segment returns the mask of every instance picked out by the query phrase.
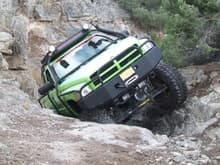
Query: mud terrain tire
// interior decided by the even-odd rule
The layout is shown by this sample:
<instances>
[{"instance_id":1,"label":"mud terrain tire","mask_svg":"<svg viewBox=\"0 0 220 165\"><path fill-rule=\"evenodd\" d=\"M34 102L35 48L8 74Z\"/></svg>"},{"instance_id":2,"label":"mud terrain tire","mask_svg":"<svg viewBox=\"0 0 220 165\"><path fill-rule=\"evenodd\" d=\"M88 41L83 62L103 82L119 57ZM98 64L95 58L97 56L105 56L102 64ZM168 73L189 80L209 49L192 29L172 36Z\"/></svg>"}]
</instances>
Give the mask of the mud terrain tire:
<instances>
[{"instance_id":1,"label":"mud terrain tire","mask_svg":"<svg viewBox=\"0 0 220 165\"><path fill-rule=\"evenodd\" d=\"M157 77L152 80L153 87L158 86L158 84L164 84L167 88L166 90L159 95L155 97L155 101L161 108L169 110L172 110L179 107L179 106L183 104L187 97L187 89L186 84L184 79L181 75L176 69L172 67L167 64L163 63L159 63L155 69L154 70L156 76Z\"/></svg>"}]
</instances>

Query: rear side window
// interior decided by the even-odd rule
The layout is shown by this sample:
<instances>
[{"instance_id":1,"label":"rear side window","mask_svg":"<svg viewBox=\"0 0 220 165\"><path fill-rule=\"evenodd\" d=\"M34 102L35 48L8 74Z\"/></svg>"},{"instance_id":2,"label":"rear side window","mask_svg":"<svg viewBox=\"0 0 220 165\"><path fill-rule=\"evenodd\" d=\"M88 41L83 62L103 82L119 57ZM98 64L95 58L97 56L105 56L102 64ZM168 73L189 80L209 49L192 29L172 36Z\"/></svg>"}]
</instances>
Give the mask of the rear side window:
<instances>
[{"instance_id":1,"label":"rear side window","mask_svg":"<svg viewBox=\"0 0 220 165\"><path fill-rule=\"evenodd\" d=\"M50 72L49 73L48 68L45 72L46 76L46 82L53 82Z\"/></svg>"}]
</instances>

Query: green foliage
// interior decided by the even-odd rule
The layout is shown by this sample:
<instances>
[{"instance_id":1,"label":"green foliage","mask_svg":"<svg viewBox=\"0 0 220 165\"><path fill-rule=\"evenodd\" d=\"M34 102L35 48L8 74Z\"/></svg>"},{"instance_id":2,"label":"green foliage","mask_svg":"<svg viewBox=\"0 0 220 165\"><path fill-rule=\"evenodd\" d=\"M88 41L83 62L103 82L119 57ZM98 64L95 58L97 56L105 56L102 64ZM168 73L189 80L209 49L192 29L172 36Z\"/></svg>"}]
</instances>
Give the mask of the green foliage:
<instances>
[{"instance_id":1,"label":"green foliage","mask_svg":"<svg viewBox=\"0 0 220 165\"><path fill-rule=\"evenodd\" d=\"M150 11L144 8L138 7L133 9L133 13L132 17L136 22L138 24L142 27L146 27L149 30L155 29L160 30L164 27L167 20L167 14L165 13L156 12Z\"/></svg>"},{"instance_id":2,"label":"green foliage","mask_svg":"<svg viewBox=\"0 0 220 165\"><path fill-rule=\"evenodd\" d=\"M161 0L119 0L118 1L122 7L126 9L131 14L131 18L139 25L148 29L149 30L154 29L158 29L158 30L164 27L167 18L167 13L163 13L159 10L158 9L160 8Z\"/></svg>"},{"instance_id":3,"label":"green foliage","mask_svg":"<svg viewBox=\"0 0 220 165\"><path fill-rule=\"evenodd\" d=\"M132 19L141 27L150 33L156 41L158 41L165 54L164 60L169 62L177 66L182 66L190 64L191 57L196 50L200 50L208 54L213 50L205 41L210 27L217 27L213 29L219 29L220 25L220 4L219 0L117 0L121 6L127 10L130 14ZM163 33L163 35L158 37L158 36L155 32Z\"/></svg>"},{"instance_id":4,"label":"green foliage","mask_svg":"<svg viewBox=\"0 0 220 165\"><path fill-rule=\"evenodd\" d=\"M179 47L181 47L181 43L179 42L178 38L174 37L176 36L171 35L167 35L165 38L164 37L160 43L159 41L159 46L163 48L164 55L164 59L162 59L166 62L168 62L176 66L180 66L182 62L182 58L180 58L178 54L179 54Z\"/></svg>"},{"instance_id":5,"label":"green foliage","mask_svg":"<svg viewBox=\"0 0 220 165\"><path fill-rule=\"evenodd\" d=\"M209 14L207 15L214 14L220 11L220 5L219 0L186 0L187 3L195 6L199 9L200 13L205 14Z\"/></svg>"}]
</instances>

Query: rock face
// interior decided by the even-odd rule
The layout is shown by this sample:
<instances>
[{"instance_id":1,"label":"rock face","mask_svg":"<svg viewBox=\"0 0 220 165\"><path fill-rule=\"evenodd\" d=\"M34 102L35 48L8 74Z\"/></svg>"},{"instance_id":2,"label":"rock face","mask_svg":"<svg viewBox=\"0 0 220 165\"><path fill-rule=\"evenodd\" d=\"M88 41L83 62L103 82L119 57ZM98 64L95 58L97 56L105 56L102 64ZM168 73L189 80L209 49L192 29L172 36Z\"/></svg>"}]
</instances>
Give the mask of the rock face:
<instances>
[{"instance_id":1,"label":"rock face","mask_svg":"<svg viewBox=\"0 0 220 165\"><path fill-rule=\"evenodd\" d=\"M0 32L0 52L4 53L5 54L10 55L14 52L11 50L11 48L13 45L14 40L11 34L3 31L4 32Z\"/></svg>"},{"instance_id":2,"label":"rock face","mask_svg":"<svg viewBox=\"0 0 220 165\"><path fill-rule=\"evenodd\" d=\"M40 61L47 51L49 45L56 45L61 42L81 28L80 26L84 23L88 23L91 21L98 21L100 25L104 25L116 29L120 29L124 28L126 23L129 22L129 16L124 10L120 9L116 2L110 0L102 1L93 1L89 0L77 1L73 0L63 1L49 0L45 1L39 0L0 0L0 66L0 70L27 70L33 74L33 78L37 81L38 85L41 84L40 73ZM22 77L27 81L30 77Z\"/></svg>"},{"instance_id":3,"label":"rock face","mask_svg":"<svg viewBox=\"0 0 220 165\"><path fill-rule=\"evenodd\" d=\"M39 77L39 70L40 60L47 50L48 45L55 45L64 40L80 28L80 24L92 21L98 21L99 24L112 29L126 29L133 33L138 30L129 22L127 13L119 8L116 2L109 0L102 1L98 0L85 0L79 1L71 0L65 1L49 0L45 1L39 0L0 0L0 81L0 164L78 164L83 165L120 164L124 165L137 164L143 165L150 164L199 164L220 164L220 153L219 149L220 133L220 73L219 64L211 64L203 66L193 66L181 70L187 81L187 85L189 89L189 98L183 107L171 113L162 116L154 112L159 112L159 107L152 108L153 111L139 111L128 124L133 124L149 128L149 129L131 126L108 124L103 125L89 122L82 122L77 119L64 117L53 114L52 110L41 109L36 101L37 95L37 88L41 81Z\"/></svg>"},{"instance_id":4,"label":"rock face","mask_svg":"<svg viewBox=\"0 0 220 165\"><path fill-rule=\"evenodd\" d=\"M80 24L87 23L91 21L98 21L100 24L110 26L119 29L128 22L129 16L124 10L120 9L116 2L110 0L102 1L95 1L87 0L77 1L73 0L63 1L49 0L45 1L39 0L7 0L9 1L0 0L0 6L2 14L0 18L1 24L4 27L10 28L14 36L16 42L17 54L19 55L19 59L15 60L16 66L19 61L21 65L27 64L27 58L33 55L38 58L45 54L47 50L48 45L54 44L55 45L65 39L69 36L74 33L80 28ZM1 43L0 48L1 50Z\"/></svg>"},{"instance_id":5,"label":"rock face","mask_svg":"<svg viewBox=\"0 0 220 165\"><path fill-rule=\"evenodd\" d=\"M8 62L6 61L5 56L12 56L13 52L12 48L14 43L14 39L10 33L5 31L8 31L4 29L2 29L0 27L0 70L8 70L9 66ZM3 55L4 53L4 57Z\"/></svg>"},{"instance_id":6,"label":"rock face","mask_svg":"<svg viewBox=\"0 0 220 165\"><path fill-rule=\"evenodd\" d=\"M8 64L4 58L1 52L0 55L0 70L8 70Z\"/></svg>"},{"instance_id":7,"label":"rock face","mask_svg":"<svg viewBox=\"0 0 220 165\"><path fill-rule=\"evenodd\" d=\"M23 15L19 14L21 15L14 16L12 22L11 28L16 42L15 44L16 48L14 53L16 56L17 60L13 60L16 62L12 64L12 68L15 68L20 66L25 65L27 60L29 51L28 38L28 31L29 21L27 17Z\"/></svg>"},{"instance_id":8,"label":"rock face","mask_svg":"<svg viewBox=\"0 0 220 165\"><path fill-rule=\"evenodd\" d=\"M42 109L31 101L27 95L17 88L16 81L12 82L7 79L1 79L0 84L0 120L0 164L67 164L109 164L113 163L132 164L143 164L152 160L154 158L148 160L148 156L143 153L149 154L155 149L160 149L168 140L167 136L163 135L155 135L149 130L142 128L117 125L103 125L92 123L80 122L79 120L71 118L67 118L53 114L48 110ZM118 160L114 158L118 156Z\"/></svg>"},{"instance_id":9,"label":"rock face","mask_svg":"<svg viewBox=\"0 0 220 165\"><path fill-rule=\"evenodd\" d=\"M1 71L0 76L0 164L80 164L84 165L91 164L97 165L108 164L124 164L128 165L133 164L193 164L199 165L212 164L220 164L219 156L220 124L220 88L215 86L207 95L190 98L182 109L176 111L171 114L154 121L153 132L167 133L172 126L172 136L154 134L148 129L132 126L109 124L99 124L88 122L82 122L77 119L55 115L51 110L41 109L39 105L30 100L29 96L22 91L24 82L15 75L22 75L21 71L17 71L13 77L13 71ZM25 89L30 92L30 89Z\"/></svg>"},{"instance_id":10,"label":"rock face","mask_svg":"<svg viewBox=\"0 0 220 165\"><path fill-rule=\"evenodd\" d=\"M220 73L219 63L213 63L208 65L200 66L194 66L185 68L181 70L183 75L187 81L189 92L189 97L184 106L170 114L166 115L162 117L158 116L159 115L154 116L149 113L147 114L151 116L152 120L150 124L154 123L152 130L155 132L169 135L174 136L182 134L189 136L203 133L203 131L218 120L216 116L220 111L220 92L219 94L220 81L219 77ZM155 113L158 109L153 109Z\"/></svg>"}]
</instances>

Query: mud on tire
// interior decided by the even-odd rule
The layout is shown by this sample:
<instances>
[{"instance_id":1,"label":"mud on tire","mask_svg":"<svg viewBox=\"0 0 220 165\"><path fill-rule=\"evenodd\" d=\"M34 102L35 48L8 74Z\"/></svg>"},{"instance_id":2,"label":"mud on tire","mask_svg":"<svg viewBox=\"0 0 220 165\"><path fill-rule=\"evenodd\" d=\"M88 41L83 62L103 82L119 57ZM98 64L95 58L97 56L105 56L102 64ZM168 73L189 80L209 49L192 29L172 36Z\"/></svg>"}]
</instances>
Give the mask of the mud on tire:
<instances>
[{"instance_id":1,"label":"mud on tire","mask_svg":"<svg viewBox=\"0 0 220 165\"><path fill-rule=\"evenodd\" d=\"M159 63L155 69L154 70L156 76L152 81L153 86L157 88L159 86L162 84L166 86L167 88L166 90L159 95L154 98L156 103L157 104L162 108L170 110L172 110L180 106L186 100L187 96L187 89L186 84L184 79L181 75L176 69L172 67L167 64L163 63Z\"/></svg>"}]
</instances>

